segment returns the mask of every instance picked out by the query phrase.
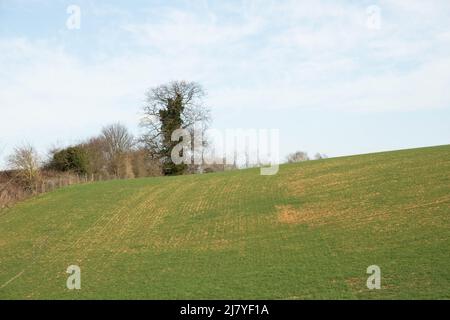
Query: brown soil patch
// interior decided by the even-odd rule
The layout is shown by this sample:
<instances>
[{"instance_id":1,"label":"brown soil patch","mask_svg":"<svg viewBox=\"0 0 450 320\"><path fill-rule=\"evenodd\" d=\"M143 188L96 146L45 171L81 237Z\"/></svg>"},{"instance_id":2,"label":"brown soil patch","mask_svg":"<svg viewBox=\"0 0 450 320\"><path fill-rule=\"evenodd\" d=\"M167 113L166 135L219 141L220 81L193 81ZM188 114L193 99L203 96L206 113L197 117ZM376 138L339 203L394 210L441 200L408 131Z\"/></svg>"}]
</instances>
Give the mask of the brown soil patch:
<instances>
[{"instance_id":1,"label":"brown soil patch","mask_svg":"<svg viewBox=\"0 0 450 320\"><path fill-rule=\"evenodd\" d=\"M427 207L436 205L448 202L450 202L450 198L449 196L445 196L435 200L436 201L425 203L412 205L410 206L405 208L405 210L409 210L423 207Z\"/></svg>"},{"instance_id":2,"label":"brown soil patch","mask_svg":"<svg viewBox=\"0 0 450 320\"><path fill-rule=\"evenodd\" d=\"M333 212L323 208L296 208L290 205L282 205L276 206L277 212L277 218L280 223L289 224L298 224L319 225L324 223L326 218L334 215Z\"/></svg>"},{"instance_id":3,"label":"brown soil patch","mask_svg":"<svg viewBox=\"0 0 450 320\"><path fill-rule=\"evenodd\" d=\"M210 245L209 249L216 250L223 250L229 247L230 245L230 241L225 239L219 239L217 240L213 240Z\"/></svg>"},{"instance_id":4,"label":"brown soil patch","mask_svg":"<svg viewBox=\"0 0 450 320\"><path fill-rule=\"evenodd\" d=\"M359 293L363 292L367 290L366 283L366 279L362 278L355 277L353 278L349 278L345 280L346 283L352 292L356 292Z\"/></svg>"}]
</instances>

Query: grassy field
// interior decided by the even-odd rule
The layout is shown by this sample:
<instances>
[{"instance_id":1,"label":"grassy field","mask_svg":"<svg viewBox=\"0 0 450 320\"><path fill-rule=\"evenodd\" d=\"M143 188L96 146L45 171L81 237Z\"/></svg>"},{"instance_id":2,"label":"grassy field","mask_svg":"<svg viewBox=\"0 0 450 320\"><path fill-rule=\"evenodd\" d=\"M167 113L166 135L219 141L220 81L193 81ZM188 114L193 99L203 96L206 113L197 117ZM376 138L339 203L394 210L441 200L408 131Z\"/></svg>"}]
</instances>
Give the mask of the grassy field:
<instances>
[{"instance_id":1,"label":"grassy field","mask_svg":"<svg viewBox=\"0 0 450 320\"><path fill-rule=\"evenodd\" d=\"M27 201L0 213L0 299L51 299L135 299L373 299L450 298L450 146L444 146L322 160L282 166L276 176L260 176L257 169L202 175L106 182L68 187ZM81 267L82 289L70 291L66 287L66 268L73 263ZM382 290L367 290L367 266L376 264L382 268Z\"/></svg>"}]
</instances>

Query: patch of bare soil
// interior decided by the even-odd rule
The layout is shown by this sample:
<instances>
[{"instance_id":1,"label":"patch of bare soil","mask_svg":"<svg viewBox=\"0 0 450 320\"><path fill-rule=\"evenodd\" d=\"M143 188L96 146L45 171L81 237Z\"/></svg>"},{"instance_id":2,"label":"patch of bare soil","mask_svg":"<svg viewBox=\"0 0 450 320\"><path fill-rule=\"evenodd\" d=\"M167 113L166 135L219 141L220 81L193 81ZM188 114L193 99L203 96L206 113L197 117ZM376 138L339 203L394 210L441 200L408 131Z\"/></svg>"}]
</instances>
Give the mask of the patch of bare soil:
<instances>
[{"instance_id":1,"label":"patch of bare soil","mask_svg":"<svg viewBox=\"0 0 450 320\"><path fill-rule=\"evenodd\" d=\"M290 205L279 205L281 206L276 206L278 222L286 224L301 224L316 225L320 225L325 223L326 218L333 216L333 212L323 208L296 208Z\"/></svg>"}]
</instances>

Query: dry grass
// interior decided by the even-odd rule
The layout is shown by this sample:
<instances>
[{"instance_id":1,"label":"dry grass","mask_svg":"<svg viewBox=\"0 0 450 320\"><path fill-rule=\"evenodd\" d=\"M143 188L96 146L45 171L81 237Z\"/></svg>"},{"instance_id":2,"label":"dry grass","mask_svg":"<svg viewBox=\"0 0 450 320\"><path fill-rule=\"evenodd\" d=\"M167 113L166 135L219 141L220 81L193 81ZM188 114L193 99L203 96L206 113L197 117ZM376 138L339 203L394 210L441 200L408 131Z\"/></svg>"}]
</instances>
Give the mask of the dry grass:
<instances>
[{"instance_id":1,"label":"dry grass","mask_svg":"<svg viewBox=\"0 0 450 320\"><path fill-rule=\"evenodd\" d=\"M311 226L317 226L325 224L328 222L330 217L336 217L337 215L336 211L334 211L328 208L312 207L304 207L296 208L291 205L282 205L280 206L276 206L276 210L277 218L278 222L285 224L305 224Z\"/></svg>"}]
</instances>

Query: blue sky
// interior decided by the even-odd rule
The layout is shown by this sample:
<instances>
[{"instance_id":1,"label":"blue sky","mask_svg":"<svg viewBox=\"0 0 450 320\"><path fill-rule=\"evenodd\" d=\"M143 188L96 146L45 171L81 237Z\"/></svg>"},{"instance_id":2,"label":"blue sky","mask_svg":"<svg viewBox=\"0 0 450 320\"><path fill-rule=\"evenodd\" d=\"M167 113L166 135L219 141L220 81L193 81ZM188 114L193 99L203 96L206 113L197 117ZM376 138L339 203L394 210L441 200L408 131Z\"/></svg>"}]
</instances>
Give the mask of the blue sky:
<instances>
[{"instance_id":1,"label":"blue sky","mask_svg":"<svg viewBox=\"0 0 450 320\"><path fill-rule=\"evenodd\" d=\"M67 145L98 133L103 125L121 120L139 135L138 123L146 89L171 80L182 79L200 82L208 92L206 103L212 108L213 128L280 128L282 156L294 150L306 150L312 155L317 152L335 156L450 143L450 1L405 0L389 1L274 1L270 0L216 1L112 1L0 0L0 159L4 159L14 146L26 143L34 144L42 154L53 145ZM67 29L68 5L77 5L81 11L80 29Z\"/></svg>"}]
</instances>

